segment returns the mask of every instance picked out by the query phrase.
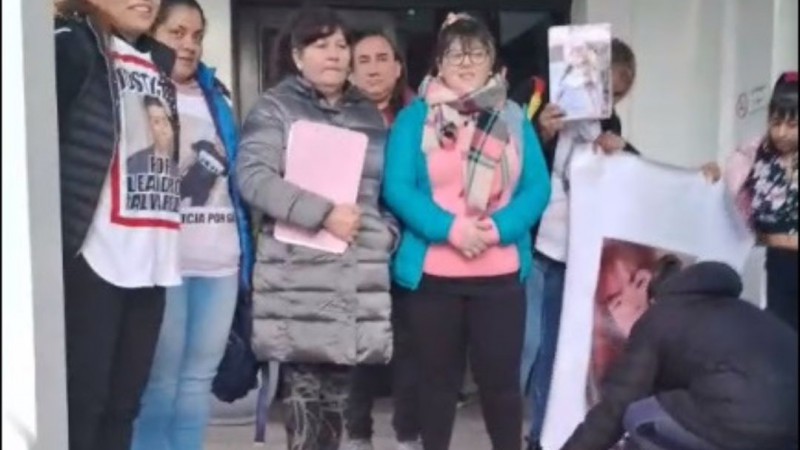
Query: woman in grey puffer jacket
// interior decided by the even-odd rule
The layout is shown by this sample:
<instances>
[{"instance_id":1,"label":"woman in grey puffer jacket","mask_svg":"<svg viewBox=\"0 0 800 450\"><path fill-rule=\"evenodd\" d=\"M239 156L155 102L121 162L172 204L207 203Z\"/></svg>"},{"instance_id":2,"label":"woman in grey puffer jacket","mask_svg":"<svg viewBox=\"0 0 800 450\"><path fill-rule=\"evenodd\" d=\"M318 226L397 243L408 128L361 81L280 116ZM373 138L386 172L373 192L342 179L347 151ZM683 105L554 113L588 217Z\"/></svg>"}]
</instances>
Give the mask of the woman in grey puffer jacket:
<instances>
[{"instance_id":1,"label":"woman in grey puffer jacket","mask_svg":"<svg viewBox=\"0 0 800 450\"><path fill-rule=\"evenodd\" d=\"M297 72L266 92L247 117L243 129L236 174L243 199L264 216L253 275L254 307L253 347L260 360L284 361L284 384L290 411L286 421L290 450L338 449L350 365L388 363L392 353L389 260L397 233L390 219L382 213L379 204L386 132L382 117L373 103L347 84L351 55L345 27L339 17L329 9L303 10L290 24L291 53ZM298 119L337 126L364 133L369 137L369 145L356 205L336 205L283 179L286 143L290 127ZM332 254L277 241L273 234L276 220L312 231L324 229L351 243L343 255Z\"/></svg>"}]
</instances>

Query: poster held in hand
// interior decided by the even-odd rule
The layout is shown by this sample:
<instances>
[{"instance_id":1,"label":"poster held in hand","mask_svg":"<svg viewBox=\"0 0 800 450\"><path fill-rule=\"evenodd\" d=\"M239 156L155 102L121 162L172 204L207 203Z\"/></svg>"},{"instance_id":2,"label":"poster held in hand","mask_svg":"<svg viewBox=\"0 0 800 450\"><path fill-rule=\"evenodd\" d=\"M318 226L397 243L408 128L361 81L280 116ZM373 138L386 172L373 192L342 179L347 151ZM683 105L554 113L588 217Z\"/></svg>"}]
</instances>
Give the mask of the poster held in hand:
<instances>
[{"instance_id":1,"label":"poster held in hand","mask_svg":"<svg viewBox=\"0 0 800 450\"><path fill-rule=\"evenodd\" d=\"M336 204L356 204L368 143L366 134L334 126L301 120L292 124L287 141L285 179L301 188L319 195ZM285 243L302 246L331 253L343 254L349 245L326 230L314 232L279 222L276 226L274 235L277 240Z\"/></svg>"},{"instance_id":2,"label":"poster held in hand","mask_svg":"<svg viewBox=\"0 0 800 450\"><path fill-rule=\"evenodd\" d=\"M709 183L698 171L670 167L629 155L622 154L609 157L585 150L576 153L570 167L569 242L563 304L556 355L541 442L545 450L560 449L585 418L587 413L603 397L599 387L608 371L620 354L633 325L650 305L649 281L656 279L666 264L686 265L703 261L724 262L740 272L754 243L754 237L734 207L724 183Z\"/></svg>"},{"instance_id":3,"label":"poster held in hand","mask_svg":"<svg viewBox=\"0 0 800 450\"><path fill-rule=\"evenodd\" d=\"M559 106L565 112L564 121L607 119L612 114L613 102L611 72L611 26L607 24L591 24L585 25L551 27L548 32L550 91L551 102Z\"/></svg>"}]
</instances>

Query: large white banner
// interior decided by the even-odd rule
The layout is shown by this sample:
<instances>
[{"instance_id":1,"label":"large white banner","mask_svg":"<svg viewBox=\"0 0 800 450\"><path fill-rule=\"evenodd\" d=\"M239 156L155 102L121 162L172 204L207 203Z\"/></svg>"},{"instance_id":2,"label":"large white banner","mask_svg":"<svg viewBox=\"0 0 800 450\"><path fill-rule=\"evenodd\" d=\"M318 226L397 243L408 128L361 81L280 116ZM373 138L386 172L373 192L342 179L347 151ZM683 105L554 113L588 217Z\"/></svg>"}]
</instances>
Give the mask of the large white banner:
<instances>
[{"instance_id":1,"label":"large white banner","mask_svg":"<svg viewBox=\"0 0 800 450\"><path fill-rule=\"evenodd\" d=\"M685 263L706 260L723 261L740 271L753 244L753 238L729 201L723 183L711 184L698 172L664 166L628 155L608 157L587 152L575 155L571 169L570 241L560 333L549 401L542 439L544 450L558 450L582 421L589 407L597 401L596 385L625 344L608 336L605 329L628 330L648 301L646 290L648 278L664 260L675 258Z\"/></svg>"}]
</instances>

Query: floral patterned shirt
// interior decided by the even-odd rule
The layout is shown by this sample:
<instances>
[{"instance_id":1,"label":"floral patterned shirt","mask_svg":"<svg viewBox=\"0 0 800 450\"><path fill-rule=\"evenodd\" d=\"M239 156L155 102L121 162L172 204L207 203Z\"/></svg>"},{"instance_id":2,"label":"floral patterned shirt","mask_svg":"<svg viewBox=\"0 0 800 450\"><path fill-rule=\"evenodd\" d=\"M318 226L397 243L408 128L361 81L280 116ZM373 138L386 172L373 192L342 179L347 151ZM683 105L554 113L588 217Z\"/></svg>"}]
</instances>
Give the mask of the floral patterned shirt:
<instances>
[{"instance_id":1,"label":"floral patterned shirt","mask_svg":"<svg viewBox=\"0 0 800 450\"><path fill-rule=\"evenodd\" d=\"M780 155L763 145L759 148L753 168L746 182L745 188L750 191L752 200L752 223L757 232L773 234L798 234L798 167L796 154L792 164L792 169L788 170L781 162Z\"/></svg>"}]
</instances>

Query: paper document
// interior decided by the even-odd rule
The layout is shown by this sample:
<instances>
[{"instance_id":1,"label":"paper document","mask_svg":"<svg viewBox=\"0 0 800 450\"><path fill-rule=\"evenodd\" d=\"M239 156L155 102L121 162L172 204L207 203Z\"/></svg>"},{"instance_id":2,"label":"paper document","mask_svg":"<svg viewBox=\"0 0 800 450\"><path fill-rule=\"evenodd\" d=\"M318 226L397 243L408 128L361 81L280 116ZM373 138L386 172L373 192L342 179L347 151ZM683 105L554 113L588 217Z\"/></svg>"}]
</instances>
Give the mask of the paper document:
<instances>
[{"instance_id":1,"label":"paper document","mask_svg":"<svg viewBox=\"0 0 800 450\"><path fill-rule=\"evenodd\" d=\"M287 141L285 179L290 182L304 189L322 196L337 204L356 204L368 143L366 134L333 126L301 120L294 123L291 127ZM274 235L276 239L282 242L303 246L327 252L342 254L346 249L348 244L325 230L315 233L283 223L277 223Z\"/></svg>"}]
</instances>

